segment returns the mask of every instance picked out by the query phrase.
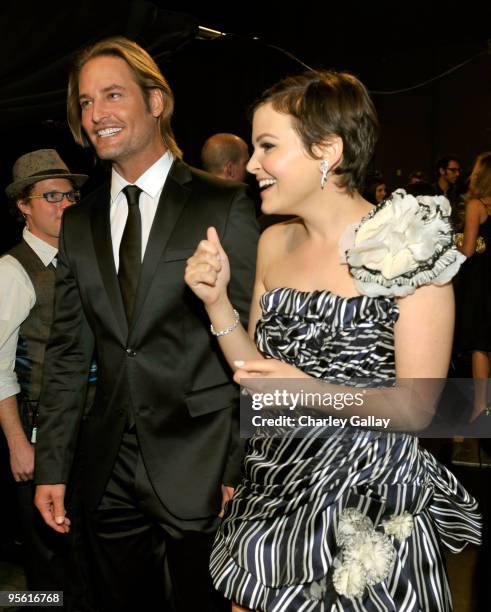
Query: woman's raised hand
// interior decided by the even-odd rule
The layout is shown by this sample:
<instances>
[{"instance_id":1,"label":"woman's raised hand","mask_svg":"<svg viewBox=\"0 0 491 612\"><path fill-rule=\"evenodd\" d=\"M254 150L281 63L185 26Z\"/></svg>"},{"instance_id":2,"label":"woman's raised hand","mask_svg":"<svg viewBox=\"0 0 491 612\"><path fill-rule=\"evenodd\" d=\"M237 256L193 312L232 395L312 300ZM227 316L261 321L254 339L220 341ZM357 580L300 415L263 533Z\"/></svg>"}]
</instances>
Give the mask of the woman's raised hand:
<instances>
[{"instance_id":1,"label":"woman's raised hand","mask_svg":"<svg viewBox=\"0 0 491 612\"><path fill-rule=\"evenodd\" d=\"M227 295L227 288L230 278L230 270L228 258L220 243L219 237L214 227L209 227L207 231L207 239L200 242L194 254L187 260L187 264L185 272L185 281L194 293L207 305L212 305Z\"/></svg>"}]
</instances>

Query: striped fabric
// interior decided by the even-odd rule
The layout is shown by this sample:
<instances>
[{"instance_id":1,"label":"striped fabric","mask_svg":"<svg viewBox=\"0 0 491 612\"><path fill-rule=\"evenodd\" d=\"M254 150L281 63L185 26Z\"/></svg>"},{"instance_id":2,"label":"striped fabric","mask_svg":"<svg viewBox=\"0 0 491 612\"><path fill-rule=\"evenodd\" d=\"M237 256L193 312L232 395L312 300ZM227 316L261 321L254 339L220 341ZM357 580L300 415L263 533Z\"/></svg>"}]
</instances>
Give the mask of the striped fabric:
<instances>
[{"instance_id":1,"label":"striped fabric","mask_svg":"<svg viewBox=\"0 0 491 612\"><path fill-rule=\"evenodd\" d=\"M462 550L467 542L480 543L480 517L476 510L477 504L447 469L440 465L430 453L418 447L418 439L410 435L345 428L324 439L314 433L304 438L255 436L249 441L245 464L245 476L228 507L214 546L210 566L215 585L228 598L250 609L272 612L295 611L366 611L431 612L452 610L451 599L441 551L442 546L454 552ZM364 296L343 299L326 291L303 292L282 287L264 294L261 301L263 315L256 329L257 344L263 353L295 365L312 375L346 384L356 384L355 379L368 377L379 382L395 377L393 327L399 313L393 298ZM384 533L383 521L408 513L414 518L411 536L401 540L389 535L396 557L385 579L365 588L362 596L348 598L337 593L333 583L333 573L340 563L340 548L337 542L339 517L346 508L356 509L371 520L376 531Z\"/></svg>"}]
</instances>

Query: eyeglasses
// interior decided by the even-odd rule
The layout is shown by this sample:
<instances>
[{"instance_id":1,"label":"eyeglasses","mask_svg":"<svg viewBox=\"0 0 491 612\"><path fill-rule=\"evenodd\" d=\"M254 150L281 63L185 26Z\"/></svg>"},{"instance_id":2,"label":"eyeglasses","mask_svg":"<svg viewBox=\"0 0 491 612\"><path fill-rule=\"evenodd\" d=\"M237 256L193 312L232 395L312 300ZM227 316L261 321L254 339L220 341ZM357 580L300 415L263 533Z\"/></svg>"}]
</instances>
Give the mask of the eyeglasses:
<instances>
[{"instance_id":1,"label":"eyeglasses","mask_svg":"<svg viewBox=\"0 0 491 612\"><path fill-rule=\"evenodd\" d=\"M34 194L25 199L43 198L48 202L56 205L60 205L65 197L71 203L77 203L80 199L80 191L72 190L65 192L56 191L46 192L42 194Z\"/></svg>"},{"instance_id":2,"label":"eyeglasses","mask_svg":"<svg viewBox=\"0 0 491 612\"><path fill-rule=\"evenodd\" d=\"M461 168L453 167L448 167L445 169L451 172L458 173L462 172L461 171Z\"/></svg>"}]
</instances>

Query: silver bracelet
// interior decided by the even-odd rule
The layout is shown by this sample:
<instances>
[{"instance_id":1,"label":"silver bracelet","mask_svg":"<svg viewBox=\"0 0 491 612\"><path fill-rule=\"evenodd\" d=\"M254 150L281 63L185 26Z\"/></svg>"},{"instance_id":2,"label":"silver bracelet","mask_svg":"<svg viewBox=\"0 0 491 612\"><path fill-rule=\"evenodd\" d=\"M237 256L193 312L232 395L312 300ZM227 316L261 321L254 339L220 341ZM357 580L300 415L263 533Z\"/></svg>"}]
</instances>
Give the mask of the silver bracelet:
<instances>
[{"instance_id":1,"label":"silver bracelet","mask_svg":"<svg viewBox=\"0 0 491 612\"><path fill-rule=\"evenodd\" d=\"M235 319L232 325L223 330L217 331L214 328L212 324L210 324L210 330L213 335L217 337L219 337L227 335L233 331L238 327L240 321L240 317L238 311L235 309L233 309L233 314L234 312Z\"/></svg>"}]
</instances>

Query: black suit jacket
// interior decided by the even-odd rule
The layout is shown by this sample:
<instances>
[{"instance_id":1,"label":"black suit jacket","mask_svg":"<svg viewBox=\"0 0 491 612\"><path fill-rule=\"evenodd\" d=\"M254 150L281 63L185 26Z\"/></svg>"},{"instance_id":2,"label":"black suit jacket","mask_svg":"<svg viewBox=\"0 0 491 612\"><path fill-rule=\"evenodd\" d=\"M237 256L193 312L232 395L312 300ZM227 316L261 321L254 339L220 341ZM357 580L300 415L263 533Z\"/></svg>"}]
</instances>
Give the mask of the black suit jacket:
<instances>
[{"instance_id":1,"label":"black suit jacket","mask_svg":"<svg viewBox=\"0 0 491 612\"><path fill-rule=\"evenodd\" d=\"M253 204L240 184L224 182L176 160L171 168L160 199L143 260L132 322L127 324L114 263L109 216L110 190L109 183L64 213L57 270L54 321L46 355L36 451L36 483L43 484L67 483L82 423L81 444L84 457L84 495L90 509L97 507L116 458L129 407L133 413L141 451L151 482L163 503L176 517L191 519L217 515L220 503L220 483L233 485L239 480L243 445L238 435L238 393L215 339L210 333L208 318L201 302L189 290L183 280L185 264L211 224L216 227L231 264L230 298L243 320L247 318L253 283L258 232ZM89 414L82 419L87 373L95 347L98 364L98 379L95 403Z\"/></svg>"}]
</instances>

